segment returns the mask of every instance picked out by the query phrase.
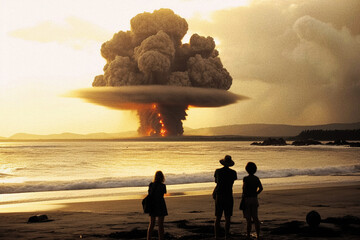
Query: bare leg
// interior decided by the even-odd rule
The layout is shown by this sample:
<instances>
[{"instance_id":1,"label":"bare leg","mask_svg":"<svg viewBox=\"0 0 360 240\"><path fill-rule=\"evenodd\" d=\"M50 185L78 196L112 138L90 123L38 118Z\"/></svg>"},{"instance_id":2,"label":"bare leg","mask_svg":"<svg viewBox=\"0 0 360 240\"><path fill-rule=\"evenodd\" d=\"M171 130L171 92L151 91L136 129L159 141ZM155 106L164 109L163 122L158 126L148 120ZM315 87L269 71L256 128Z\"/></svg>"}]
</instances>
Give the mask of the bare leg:
<instances>
[{"instance_id":1,"label":"bare leg","mask_svg":"<svg viewBox=\"0 0 360 240\"><path fill-rule=\"evenodd\" d=\"M246 218L247 222L247 238L250 238L251 229L252 227L252 223L251 218Z\"/></svg>"},{"instance_id":2,"label":"bare leg","mask_svg":"<svg viewBox=\"0 0 360 240\"><path fill-rule=\"evenodd\" d=\"M231 216L225 216L225 239L228 239L230 236L230 228L231 220Z\"/></svg>"},{"instance_id":3,"label":"bare leg","mask_svg":"<svg viewBox=\"0 0 360 240\"><path fill-rule=\"evenodd\" d=\"M164 238L164 216L159 216L158 219L158 232L159 240L163 240Z\"/></svg>"},{"instance_id":4,"label":"bare leg","mask_svg":"<svg viewBox=\"0 0 360 240\"><path fill-rule=\"evenodd\" d=\"M254 217L253 220L254 218L254 223L256 231L257 237L258 240L260 236L260 222L258 218L259 217Z\"/></svg>"},{"instance_id":5,"label":"bare leg","mask_svg":"<svg viewBox=\"0 0 360 240\"><path fill-rule=\"evenodd\" d=\"M154 230L155 221L155 217L150 216L150 218L147 234L147 240L151 240L152 236L153 228Z\"/></svg>"},{"instance_id":6,"label":"bare leg","mask_svg":"<svg viewBox=\"0 0 360 240\"><path fill-rule=\"evenodd\" d=\"M214 225L215 239L219 239L220 226L221 216L216 216L215 222Z\"/></svg>"}]
</instances>

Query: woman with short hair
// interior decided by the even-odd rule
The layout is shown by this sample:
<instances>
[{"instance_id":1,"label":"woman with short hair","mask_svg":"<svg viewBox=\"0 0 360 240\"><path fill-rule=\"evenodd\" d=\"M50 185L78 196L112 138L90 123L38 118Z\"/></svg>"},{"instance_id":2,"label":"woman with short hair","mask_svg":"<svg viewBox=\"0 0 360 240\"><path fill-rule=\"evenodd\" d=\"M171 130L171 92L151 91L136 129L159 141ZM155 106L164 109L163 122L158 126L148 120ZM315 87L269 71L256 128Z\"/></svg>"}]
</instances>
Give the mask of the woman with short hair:
<instances>
[{"instance_id":1,"label":"woman with short hair","mask_svg":"<svg viewBox=\"0 0 360 240\"><path fill-rule=\"evenodd\" d=\"M249 175L243 178L243 192L242 196L244 203L243 214L247 221L247 238L250 239L250 234L252 226L252 219L256 228L257 239L261 238L260 237L260 222L258 218L258 209L259 205L258 200L258 195L263 191L263 187L259 178L255 175L257 168L256 164L252 162L248 162L245 168Z\"/></svg>"}]
</instances>

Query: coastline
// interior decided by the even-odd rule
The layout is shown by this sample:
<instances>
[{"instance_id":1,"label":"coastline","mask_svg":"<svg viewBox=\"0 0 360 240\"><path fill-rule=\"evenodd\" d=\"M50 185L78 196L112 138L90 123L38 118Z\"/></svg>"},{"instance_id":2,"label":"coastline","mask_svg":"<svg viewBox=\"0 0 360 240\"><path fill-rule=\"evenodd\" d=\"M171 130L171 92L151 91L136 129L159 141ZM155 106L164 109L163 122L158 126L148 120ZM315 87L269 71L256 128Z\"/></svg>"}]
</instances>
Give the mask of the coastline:
<instances>
[{"instance_id":1,"label":"coastline","mask_svg":"<svg viewBox=\"0 0 360 240\"><path fill-rule=\"evenodd\" d=\"M326 239L326 234L332 233L332 239L358 239L360 233L351 227L360 227L358 220L360 216L360 206L358 202L360 194L360 182L345 184L329 184L294 186L290 190L287 186L279 189L265 188L259 197L260 206L259 215L262 225L264 239L317 239L322 236ZM6 213L0 213L0 239L77 239L81 238L90 239L146 239L146 230L148 222L148 216L142 213L141 204L141 196L137 196L131 199L98 198L88 199L52 202L37 202L41 206L56 206L56 208L26 212ZM166 200L169 214L165 219L165 230L168 239L213 239L212 230L214 215L214 203L208 190L201 192L196 192L192 195L186 194L178 194L167 196ZM242 217L242 213L238 209L241 194L235 190L234 212L231 231L236 239L245 239L245 221ZM314 232L310 231L305 221L306 214L311 210L315 210L319 212L323 221L318 231ZM45 214L53 221L39 223L27 224L27 219L32 215ZM353 217L346 231L337 223L331 223L331 218L343 219L351 215ZM291 226L286 232L283 227L290 224Z\"/></svg>"},{"instance_id":2,"label":"coastline","mask_svg":"<svg viewBox=\"0 0 360 240\"><path fill-rule=\"evenodd\" d=\"M54 191L26 192L20 193L9 193L0 195L0 213L11 212L24 212L48 209L56 210L65 204L76 202L98 202L116 200L134 200L144 198L147 192L147 186L139 187L104 188L94 189L81 189ZM283 178L262 178L263 185L268 191L293 189L314 188L314 181L319 183L318 187L344 186L360 184L360 176L357 175L353 176L295 176ZM181 196L208 195L212 194L213 189L215 185L213 182L207 182L203 183L197 183L175 184L176 185L167 184L167 197ZM233 189L234 194L241 194L242 184L242 180L238 179L234 184Z\"/></svg>"},{"instance_id":3,"label":"coastline","mask_svg":"<svg viewBox=\"0 0 360 240\"><path fill-rule=\"evenodd\" d=\"M165 138L163 137L150 136L140 137L135 137L113 138L60 138L30 139L14 139L6 138L0 139L0 142L8 143L15 142L189 142L196 141L201 142L216 141L214 142L221 141L240 141L244 142L249 141L249 142L256 141L261 141L266 139L269 137L255 136L228 135L209 136L203 135L185 135L181 136L170 136ZM286 139L294 137L289 136L285 136Z\"/></svg>"}]
</instances>

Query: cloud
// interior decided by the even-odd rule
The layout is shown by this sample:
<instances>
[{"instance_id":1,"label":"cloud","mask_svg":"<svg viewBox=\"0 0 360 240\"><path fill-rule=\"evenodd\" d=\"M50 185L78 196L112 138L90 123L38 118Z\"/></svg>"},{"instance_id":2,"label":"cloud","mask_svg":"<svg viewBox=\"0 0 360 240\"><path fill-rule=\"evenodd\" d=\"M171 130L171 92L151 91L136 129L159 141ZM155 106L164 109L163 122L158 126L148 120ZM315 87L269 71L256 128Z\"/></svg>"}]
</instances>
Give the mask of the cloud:
<instances>
[{"instance_id":1,"label":"cloud","mask_svg":"<svg viewBox=\"0 0 360 240\"><path fill-rule=\"evenodd\" d=\"M154 108L150 105L138 109L138 113L140 125L138 132L142 135L150 135L154 134L159 136L182 135L183 131L182 121L186 120L188 105L202 106L207 100L213 103L204 106L223 106L236 101L223 103L224 98L219 95L221 91L201 90L197 88L210 88L228 90L232 83L232 77L222 64L213 38L201 36L197 34L192 35L189 43L181 43L188 30L188 24L185 19L176 14L170 9L162 9L137 14L130 21L131 31L115 33L112 39L102 44L101 53L107 62L103 69L105 74L95 76L92 87L109 87L149 85L160 85L177 86L172 88L156 87L146 91L142 88L134 93L132 97L127 99L133 101L132 107L144 103L136 101L146 96L146 101L152 100L150 103L158 103L158 107ZM118 102L123 100L115 98L113 105L118 106ZM121 92L121 98L128 93ZM158 92L157 89L166 89ZM198 101L201 95L202 101Z\"/></svg>"},{"instance_id":2,"label":"cloud","mask_svg":"<svg viewBox=\"0 0 360 240\"><path fill-rule=\"evenodd\" d=\"M219 107L228 105L238 101L247 99L247 97L238 95L225 90L209 88L181 87L177 86L154 85L149 85L145 86L132 86L110 87L102 87L74 90L66 96L85 99L85 101L115 109L132 110L138 110L141 106L151 105L154 103L169 106L188 106L190 105L194 107Z\"/></svg>"},{"instance_id":3,"label":"cloud","mask_svg":"<svg viewBox=\"0 0 360 240\"><path fill-rule=\"evenodd\" d=\"M32 27L24 28L20 29L10 32L10 35L14 37L26 40L39 42L43 43L56 42L63 44L67 44L71 46L76 49L81 49L85 43L88 43L92 41L98 42L102 42L109 36L112 34L96 25L91 23L75 17L69 17L65 19L65 24L61 24L49 21L42 22Z\"/></svg>"},{"instance_id":4,"label":"cloud","mask_svg":"<svg viewBox=\"0 0 360 240\"><path fill-rule=\"evenodd\" d=\"M357 104L360 100L360 23L360 1L354 0L348 0L339 2L335 0L295 0L291 1L255 0L248 6L219 11L214 13L211 21L196 19L189 20L189 24L192 30L204 34L210 33L221 42L220 48L223 62L233 77L234 86L232 90L249 96L253 99L239 108L238 115L240 121L249 122L257 122L262 121L278 123L311 124L333 122L352 122L360 120L360 109ZM250 94L244 86L249 87L253 84L252 92L260 83L263 92Z\"/></svg>"}]
</instances>

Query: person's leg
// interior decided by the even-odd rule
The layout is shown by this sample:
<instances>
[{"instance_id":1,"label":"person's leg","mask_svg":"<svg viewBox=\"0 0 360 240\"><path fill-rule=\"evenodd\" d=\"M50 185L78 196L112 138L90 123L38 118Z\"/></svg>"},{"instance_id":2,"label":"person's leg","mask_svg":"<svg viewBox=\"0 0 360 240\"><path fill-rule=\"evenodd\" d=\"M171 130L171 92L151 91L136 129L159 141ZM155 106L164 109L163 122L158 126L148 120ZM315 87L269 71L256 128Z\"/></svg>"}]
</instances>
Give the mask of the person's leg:
<instances>
[{"instance_id":1,"label":"person's leg","mask_svg":"<svg viewBox=\"0 0 360 240\"><path fill-rule=\"evenodd\" d=\"M254 222L256 232L257 236L258 240L260 236L260 222L258 218L258 209L259 203L258 205L258 201L256 198L256 202L253 207L251 213L252 218Z\"/></svg>"},{"instance_id":2,"label":"person's leg","mask_svg":"<svg viewBox=\"0 0 360 240\"><path fill-rule=\"evenodd\" d=\"M230 228L231 220L231 216L225 216L225 239L228 239L230 236Z\"/></svg>"},{"instance_id":3,"label":"person's leg","mask_svg":"<svg viewBox=\"0 0 360 240\"><path fill-rule=\"evenodd\" d=\"M152 236L153 228L154 230L155 221L155 217L151 216L150 215L150 219L147 233L147 240L151 240Z\"/></svg>"},{"instance_id":4,"label":"person's leg","mask_svg":"<svg viewBox=\"0 0 360 240\"><path fill-rule=\"evenodd\" d=\"M247 223L247 238L250 238L250 236L252 225L251 217L247 217L246 219Z\"/></svg>"},{"instance_id":5,"label":"person's leg","mask_svg":"<svg viewBox=\"0 0 360 240\"><path fill-rule=\"evenodd\" d=\"M219 239L220 228L221 214L220 216L216 216L215 223L214 222L214 227L215 239Z\"/></svg>"},{"instance_id":6,"label":"person's leg","mask_svg":"<svg viewBox=\"0 0 360 240\"><path fill-rule=\"evenodd\" d=\"M258 216L257 216L253 217L253 218L256 231L257 237L259 240L260 234L260 222L258 218Z\"/></svg>"},{"instance_id":7,"label":"person's leg","mask_svg":"<svg viewBox=\"0 0 360 240\"><path fill-rule=\"evenodd\" d=\"M163 240L164 238L164 216L159 216L158 219L158 232L159 240Z\"/></svg>"},{"instance_id":8,"label":"person's leg","mask_svg":"<svg viewBox=\"0 0 360 240\"><path fill-rule=\"evenodd\" d=\"M233 197L226 199L226 204L224 208L225 222L225 239L229 238L230 236L230 231L231 217L233 213Z\"/></svg>"},{"instance_id":9,"label":"person's leg","mask_svg":"<svg viewBox=\"0 0 360 240\"><path fill-rule=\"evenodd\" d=\"M220 231L220 224L221 218L223 214L224 211L223 204L221 196L217 195L216 197L215 204L215 214L216 218L214 223L214 227L215 239L219 239Z\"/></svg>"}]
</instances>

